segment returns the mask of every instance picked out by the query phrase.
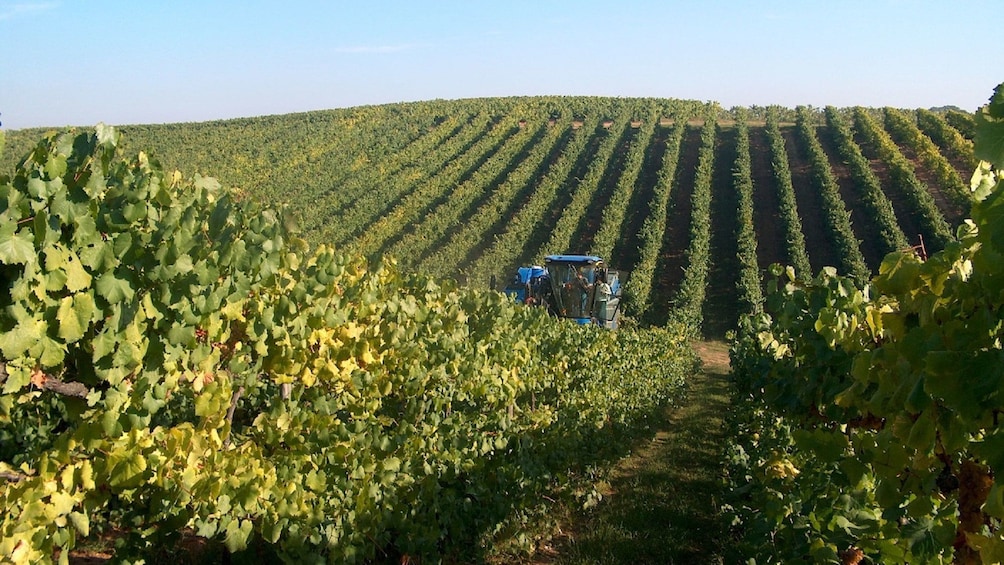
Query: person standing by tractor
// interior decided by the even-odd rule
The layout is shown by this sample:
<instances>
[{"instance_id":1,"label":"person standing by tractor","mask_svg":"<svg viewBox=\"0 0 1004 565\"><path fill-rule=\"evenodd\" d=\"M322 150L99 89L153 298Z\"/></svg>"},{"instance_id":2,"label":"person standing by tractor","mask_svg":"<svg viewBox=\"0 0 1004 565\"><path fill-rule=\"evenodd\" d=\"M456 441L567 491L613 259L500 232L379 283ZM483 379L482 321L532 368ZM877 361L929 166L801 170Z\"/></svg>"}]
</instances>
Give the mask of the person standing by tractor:
<instances>
[{"instance_id":1,"label":"person standing by tractor","mask_svg":"<svg viewBox=\"0 0 1004 565\"><path fill-rule=\"evenodd\" d=\"M595 285L594 306L595 317L600 325L604 325L608 321L607 312L607 305L613 291L607 281L606 272L601 272Z\"/></svg>"}]
</instances>

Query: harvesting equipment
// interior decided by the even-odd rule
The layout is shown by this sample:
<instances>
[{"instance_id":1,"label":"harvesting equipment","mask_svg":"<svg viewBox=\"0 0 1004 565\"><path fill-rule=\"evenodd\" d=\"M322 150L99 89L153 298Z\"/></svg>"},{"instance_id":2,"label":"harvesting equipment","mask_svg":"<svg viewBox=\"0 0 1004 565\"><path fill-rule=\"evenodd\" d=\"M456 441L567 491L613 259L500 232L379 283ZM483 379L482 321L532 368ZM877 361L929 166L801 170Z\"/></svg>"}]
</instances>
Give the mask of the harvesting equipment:
<instances>
[{"instance_id":1,"label":"harvesting equipment","mask_svg":"<svg viewBox=\"0 0 1004 565\"><path fill-rule=\"evenodd\" d=\"M523 304L545 307L552 314L558 317L572 319L581 324L595 324L612 329L617 328L622 287L619 272L608 268L600 257L589 255L550 255L545 257L545 266L520 267L511 281L502 291Z\"/></svg>"}]
</instances>

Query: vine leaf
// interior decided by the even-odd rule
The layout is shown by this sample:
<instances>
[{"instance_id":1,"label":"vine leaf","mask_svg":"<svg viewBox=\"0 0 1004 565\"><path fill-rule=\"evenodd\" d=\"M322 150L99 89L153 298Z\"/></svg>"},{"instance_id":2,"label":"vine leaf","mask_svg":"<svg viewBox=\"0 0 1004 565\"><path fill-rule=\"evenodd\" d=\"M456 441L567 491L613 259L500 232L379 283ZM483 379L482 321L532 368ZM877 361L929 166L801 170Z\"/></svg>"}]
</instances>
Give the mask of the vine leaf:
<instances>
[{"instance_id":1,"label":"vine leaf","mask_svg":"<svg viewBox=\"0 0 1004 565\"><path fill-rule=\"evenodd\" d=\"M10 331L0 333L0 351L6 359L14 359L20 356L37 342L41 337L44 323L33 318L29 318L21 321Z\"/></svg>"},{"instance_id":2,"label":"vine leaf","mask_svg":"<svg viewBox=\"0 0 1004 565\"><path fill-rule=\"evenodd\" d=\"M72 343L81 339L85 333L95 309L93 297L85 292L69 297L65 297L61 300L57 315L59 323L58 334L66 343Z\"/></svg>"},{"instance_id":3,"label":"vine leaf","mask_svg":"<svg viewBox=\"0 0 1004 565\"><path fill-rule=\"evenodd\" d=\"M127 280L116 277L113 271L109 271L99 277L96 283L96 287L98 294L104 298L111 304L115 304L124 300L131 300L135 292Z\"/></svg>"},{"instance_id":4,"label":"vine leaf","mask_svg":"<svg viewBox=\"0 0 1004 565\"><path fill-rule=\"evenodd\" d=\"M87 272L75 254L71 253L67 258L66 262L63 268L66 274L66 288L71 292L79 292L90 287L93 278Z\"/></svg>"},{"instance_id":5,"label":"vine leaf","mask_svg":"<svg viewBox=\"0 0 1004 565\"><path fill-rule=\"evenodd\" d=\"M9 222L5 228L0 228L0 263L11 264L29 265L37 260L37 254L34 246L31 240L28 236L20 234L14 232L15 227L14 222Z\"/></svg>"},{"instance_id":6,"label":"vine leaf","mask_svg":"<svg viewBox=\"0 0 1004 565\"><path fill-rule=\"evenodd\" d=\"M1004 169L1004 84L1000 84L996 89L988 105L984 106L976 115L976 124L974 148L976 158L987 161L999 169Z\"/></svg>"}]
</instances>

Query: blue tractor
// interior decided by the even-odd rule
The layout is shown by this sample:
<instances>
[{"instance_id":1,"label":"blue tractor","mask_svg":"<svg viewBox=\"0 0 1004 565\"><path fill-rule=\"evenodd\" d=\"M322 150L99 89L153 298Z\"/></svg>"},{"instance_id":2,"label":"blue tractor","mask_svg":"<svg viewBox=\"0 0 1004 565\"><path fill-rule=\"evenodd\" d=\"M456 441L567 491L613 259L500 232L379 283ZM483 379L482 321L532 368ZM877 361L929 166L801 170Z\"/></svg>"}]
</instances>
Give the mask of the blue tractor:
<instances>
[{"instance_id":1,"label":"blue tractor","mask_svg":"<svg viewBox=\"0 0 1004 565\"><path fill-rule=\"evenodd\" d=\"M600 257L589 255L550 255L545 257L545 266L520 267L511 281L502 291L523 304L544 307L555 316L574 320L580 324L594 324L614 330L618 326L620 302L622 291L620 272L608 268Z\"/></svg>"}]
</instances>

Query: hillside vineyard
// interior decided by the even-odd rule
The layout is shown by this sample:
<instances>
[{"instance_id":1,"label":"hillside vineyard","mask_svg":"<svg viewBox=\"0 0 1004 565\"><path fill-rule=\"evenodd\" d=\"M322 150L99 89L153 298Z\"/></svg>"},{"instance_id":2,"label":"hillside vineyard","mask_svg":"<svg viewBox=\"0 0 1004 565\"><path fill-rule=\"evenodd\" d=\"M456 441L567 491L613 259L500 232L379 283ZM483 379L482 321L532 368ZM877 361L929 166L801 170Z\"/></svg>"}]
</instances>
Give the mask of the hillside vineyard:
<instances>
[{"instance_id":1,"label":"hillside vineyard","mask_svg":"<svg viewBox=\"0 0 1004 565\"><path fill-rule=\"evenodd\" d=\"M0 294L0 531L0 561L22 564L70 561L72 552L97 541L120 561L150 559L199 537L225 555L243 552L267 562L485 562L509 552L531 555L552 535L557 508L591 508L603 498L596 485L685 398L699 364L694 339L729 337L733 396L723 421L732 430L722 463L732 492L715 501L741 551L762 561L919 563L955 554L957 563L1002 563L1004 431L1000 426L1003 205L1004 84L981 112L848 108L722 108L714 103L661 99L535 97L421 102L204 123L0 133L0 270L8 291ZM596 254L623 274L626 315L617 331L563 322L497 292L519 265L538 264L551 253Z\"/></svg>"},{"instance_id":2,"label":"hillside vineyard","mask_svg":"<svg viewBox=\"0 0 1004 565\"><path fill-rule=\"evenodd\" d=\"M626 313L647 324L661 325L672 319L705 324L704 333L720 335L759 300L756 282L773 262L814 274L827 265L863 280L876 271L885 253L914 246L929 254L942 249L969 208L968 180L974 168L971 115L960 112L894 109L753 107L724 110L716 104L682 100L578 97L521 97L409 103L202 123L121 127L127 147L147 149L169 169L205 173L263 203L285 205L311 245L323 244L373 260L392 255L402 269L460 281L474 287L502 286L518 265L540 262L545 254L567 252L596 254L630 275L626 289ZM40 135L39 129L10 132L3 165L9 169Z\"/></svg>"},{"instance_id":3,"label":"hillside vineyard","mask_svg":"<svg viewBox=\"0 0 1004 565\"><path fill-rule=\"evenodd\" d=\"M116 563L176 553L179 536L203 538L224 552L242 552L256 562L413 562L406 556L453 556L446 562L481 563L495 533L525 531L557 500L590 496L595 473L621 459L667 405L676 402L697 362L685 327L604 329L557 323L542 309L522 307L502 295L402 272L387 260L374 265L322 244L310 249L279 215L201 175L188 180L143 152L125 154L117 130L101 124L91 132L58 132L43 138L9 176L0 174L0 269L8 292L0 294L0 508L0 563L60 563L85 542L113 549ZM532 552L535 537L520 534L520 552Z\"/></svg>"}]
</instances>

